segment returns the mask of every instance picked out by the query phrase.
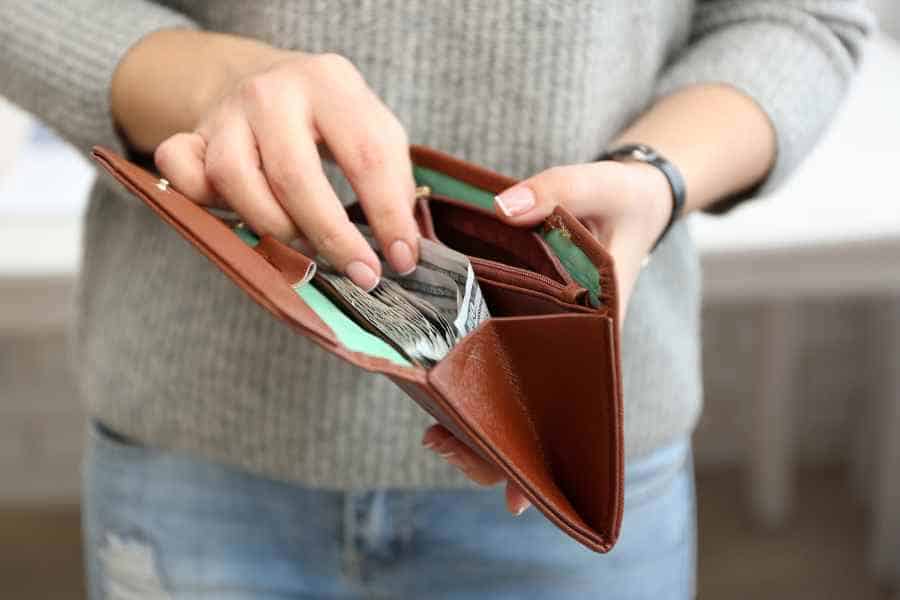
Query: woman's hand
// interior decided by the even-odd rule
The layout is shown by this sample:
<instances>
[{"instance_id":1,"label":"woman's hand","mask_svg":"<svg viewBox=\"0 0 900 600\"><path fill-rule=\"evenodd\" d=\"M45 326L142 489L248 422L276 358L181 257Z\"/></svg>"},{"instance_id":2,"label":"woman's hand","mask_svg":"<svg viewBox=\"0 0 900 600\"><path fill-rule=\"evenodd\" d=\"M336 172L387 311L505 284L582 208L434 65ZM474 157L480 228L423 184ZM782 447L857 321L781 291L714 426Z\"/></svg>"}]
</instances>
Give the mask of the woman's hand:
<instances>
[{"instance_id":1,"label":"woman's hand","mask_svg":"<svg viewBox=\"0 0 900 600\"><path fill-rule=\"evenodd\" d=\"M353 186L372 229L392 266L403 274L416 268L419 232L413 217L414 185L405 131L393 114L370 89L357 69L345 57L329 54L317 55L284 51L236 37L192 32L172 31L149 36L123 59L113 83L113 109L128 138L153 140L159 131L178 132L164 140L155 150L155 162L162 175L178 190L203 205L224 205L237 212L256 233L272 235L285 242L304 237L315 250L364 289L374 288L382 272L374 252L351 222L323 171L318 146L325 145ZM190 64L174 65L168 94L138 78L155 78L159 60L186 61ZM167 96L181 97L182 113L194 111L197 115L191 131L183 131L186 116L178 117L178 104ZM150 128L136 114L147 114L158 120L167 110L171 115L167 123ZM195 94L181 74L186 71L198 73ZM238 55L243 58L224 67L214 61ZM203 78L203 64L221 76Z\"/></svg>"},{"instance_id":2,"label":"woman's hand","mask_svg":"<svg viewBox=\"0 0 900 600\"><path fill-rule=\"evenodd\" d=\"M620 326L624 319L631 293L643 263L669 221L672 209L672 195L667 179L656 167L639 162L602 161L590 163L551 168L510 188L496 197L495 208L499 217L511 225L522 226L535 226L549 216L558 204L585 223L614 259L620 308L619 316Z\"/></svg>"},{"instance_id":3,"label":"woman's hand","mask_svg":"<svg viewBox=\"0 0 900 600\"><path fill-rule=\"evenodd\" d=\"M499 217L509 224L520 226L535 226L550 214L557 205L563 206L589 226L594 234L614 258L621 309L619 314L620 324L624 318L630 296L644 260L668 222L672 208L671 192L666 178L654 167L641 163L602 162L552 168L522 182L500 194L495 201L495 208ZM482 459L441 425L433 425L425 433L422 444L439 454L474 481L483 485L493 485L505 479L503 473ZM515 515L521 514L530 504L517 484L509 482L506 490L507 508Z\"/></svg>"}]
</instances>

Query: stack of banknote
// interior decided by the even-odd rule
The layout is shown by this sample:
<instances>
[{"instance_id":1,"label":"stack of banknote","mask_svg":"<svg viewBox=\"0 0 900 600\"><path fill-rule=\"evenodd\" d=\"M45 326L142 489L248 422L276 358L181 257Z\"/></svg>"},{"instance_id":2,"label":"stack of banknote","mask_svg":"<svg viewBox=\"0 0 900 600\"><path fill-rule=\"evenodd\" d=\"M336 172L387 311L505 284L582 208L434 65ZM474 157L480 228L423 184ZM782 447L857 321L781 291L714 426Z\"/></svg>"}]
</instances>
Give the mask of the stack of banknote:
<instances>
[{"instance_id":1,"label":"stack of banknote","mask_svg":"<svg viewBox=\"0 0 900 600\"><path fill-rule=\"evenodd\" d=\"M349 278L337 272L323 259L317 258L318 270L313 283L361 326L384 340L415 364L430 366L447 354L457 342L490 316L470 263L465 255L426 239L420 239L418 266L411 274L401 275L392 270L384 259L377 242L365 226L360 226L361 231L382 262L383 277L373 291L367 292L354 284Z\"/></svg>"}]
</instances>

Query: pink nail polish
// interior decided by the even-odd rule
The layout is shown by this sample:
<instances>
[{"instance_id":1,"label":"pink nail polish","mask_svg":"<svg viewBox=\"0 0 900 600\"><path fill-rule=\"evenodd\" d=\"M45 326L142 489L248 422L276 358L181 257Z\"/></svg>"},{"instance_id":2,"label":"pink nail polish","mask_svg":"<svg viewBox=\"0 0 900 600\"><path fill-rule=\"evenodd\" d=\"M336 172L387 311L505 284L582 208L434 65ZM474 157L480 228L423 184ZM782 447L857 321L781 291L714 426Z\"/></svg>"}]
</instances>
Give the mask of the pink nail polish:
<instances>
[{"instance_id":1,"label":"pink nail polish","mask_svg":"<svg viewBox=\"0 0 900 600\"><path fill-rule=\"evenodd\" d=\"M379 278L371 267L361 261L353 261L344 268L347 275L354 283L368 292L375 288L379 282Z\"/></svg>"},{"instance_id":2,"label":"pink nail polish","mask_svg":"<svg viewBox=\"0 0 900 600\"><path fill-rule=\"evenodd\" d=\"M414 271L416 267L411 247L408 243L402 240L396 240L390 246L388 252L388 257L392 265L400 275L408 275Z\"/></svg>"},{"instance_id":3,"label":"pink nail polish","mask_svg":"<svg viewBox=\"0 0 900 600\"><path fill-rule=\"evenodd\" d=\"M429 429L424 432L421 443L424 447L430 450L434 450L438 445L438 441L435 437L431 429Z\"/></svg>"},{"instance_id":4,"label":"pink nail polish","mask_svg":"<svg viewBox=\"0 0 900 600\"><path fill-rule=\"evenodd\" d=\"M451 451L446 451L442 452L439 452L439 455L449 463L454 466L462 470L466 470L468 466L455 452Z\"/></svg>"},{"instance_id":5,"label":"pink nail polish","mask_svg":"<svg viewBox=\"0 0 900 600\"><path fill-rule=\"evenodd\" d=\"M534 207L536 201L534 193L531 189L523 185L518 185L507 190L495 197L495 202L502 212L509 217L513 217L521 215L527 212Z\"/></svg>"}]
</instances>

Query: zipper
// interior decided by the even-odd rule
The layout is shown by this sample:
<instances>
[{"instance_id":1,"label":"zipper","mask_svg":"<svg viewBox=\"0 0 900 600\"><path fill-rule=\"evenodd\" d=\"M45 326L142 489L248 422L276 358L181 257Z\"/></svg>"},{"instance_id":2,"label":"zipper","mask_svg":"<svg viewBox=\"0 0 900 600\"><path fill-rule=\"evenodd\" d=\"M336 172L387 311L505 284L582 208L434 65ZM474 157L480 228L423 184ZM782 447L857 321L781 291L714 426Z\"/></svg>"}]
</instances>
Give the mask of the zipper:
<instances>
[{"instance_id":1,"label":"zipper","mask_svg":"<svg viewBox=\"0 0 900 600\"><path fill-rule=\"evenodd\" d=\"M469 256L469 260L477 276L482 276L486 278L510 285L521 286L543 293L568 303L583 305L587 290L575 282L565 285L545 275L486 259Z\"/></svg>"}]
</instances>

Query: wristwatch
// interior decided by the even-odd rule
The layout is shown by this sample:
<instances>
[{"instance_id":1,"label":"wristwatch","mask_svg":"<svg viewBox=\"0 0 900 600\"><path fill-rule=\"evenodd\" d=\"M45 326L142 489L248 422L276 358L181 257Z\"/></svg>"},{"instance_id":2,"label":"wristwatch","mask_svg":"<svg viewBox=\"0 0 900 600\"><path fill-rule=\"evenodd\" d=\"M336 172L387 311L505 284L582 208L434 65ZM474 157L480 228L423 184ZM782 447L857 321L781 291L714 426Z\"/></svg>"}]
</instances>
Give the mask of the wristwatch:
<instances>
[{"instance_id":1,"label":"wristwatch","mask_svg":"<svg viewBox=\"0 0 900 600\"><path fill-rule=\"evenodd\" d=\"M672 209L669 221L650 251L653 252L682 213L685 201L686 189L683 177L676 166L649 146L642 144L626 144L606 151L597 157L596 161L611 160L623 162L632 161L642 162L656 167L667 179L672 195Z\"/></svg>"}]
</instances>

